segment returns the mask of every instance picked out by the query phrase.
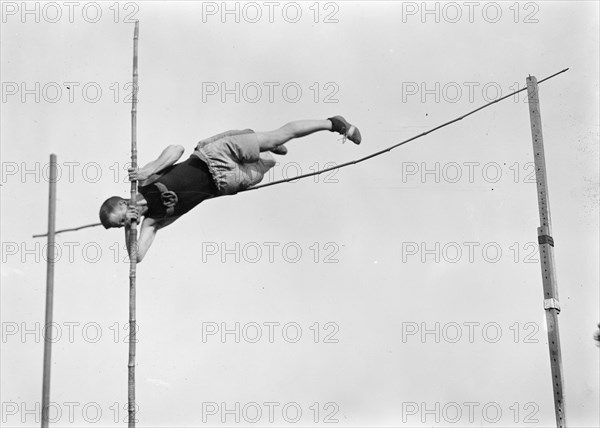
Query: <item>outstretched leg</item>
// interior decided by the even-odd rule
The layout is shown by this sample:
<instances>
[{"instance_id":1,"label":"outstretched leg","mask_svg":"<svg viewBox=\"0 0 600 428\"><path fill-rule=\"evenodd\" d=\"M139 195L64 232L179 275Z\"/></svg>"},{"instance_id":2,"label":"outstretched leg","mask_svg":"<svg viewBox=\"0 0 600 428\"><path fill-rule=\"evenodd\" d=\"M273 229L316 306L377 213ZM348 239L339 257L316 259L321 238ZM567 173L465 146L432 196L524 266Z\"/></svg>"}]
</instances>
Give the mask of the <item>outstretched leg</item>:
<instances>
[{"instance_id":1,"label":"outstretched leg","mask_svg":"<svg viewBox=\"0 0 600 428\"><path fill-rule=\"evenodd\" d=\"M273 151L282 155L286 152L285 148L281 146L292 139L306 136L319 131L327 131L338 132L357 144L361 141L360 133L356 127L350 124L342 116L335 116L325 120L302 120L290 122L278 129L273 131L257 133L260 151Z\"/></svg>"},{"instance_id":2,"label":"outstretched leg","mask_svg":"<svg viewBox=\"0 0 600 428\"><path fill-rule=\"evenodd\" d=\"M332 130L332 122L329 120L300 120L288 123L276 130L267 132L261 132L256 134L259 142L259 147L261 152L273 150L289 141L289 140L306 136L319 131Z\"/></svg>"}]
</instances>

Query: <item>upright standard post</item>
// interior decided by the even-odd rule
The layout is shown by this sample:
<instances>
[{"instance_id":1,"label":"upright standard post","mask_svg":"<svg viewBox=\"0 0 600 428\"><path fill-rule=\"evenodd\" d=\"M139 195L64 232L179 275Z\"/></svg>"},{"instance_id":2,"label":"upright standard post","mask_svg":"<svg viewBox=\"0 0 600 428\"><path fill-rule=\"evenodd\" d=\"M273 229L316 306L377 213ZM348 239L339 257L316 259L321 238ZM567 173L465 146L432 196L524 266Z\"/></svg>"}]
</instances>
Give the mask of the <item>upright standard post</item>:
<instances>
[{"instance_id":1,"label":"upright standard post","mask_svg":"<svg viewBox=\"0 0 600 428\"><path fill-rule=\"evenodd\" d=\"M558 322L558 316L560 309L554 258L554 241L552 235L548 188L543 141L537 79L530 75L526 80L527 85L534 158L536 170L537 194L541 227L538 227L538 240L541 259L541 268L544 296L544 306L547 324L549 349L556 421L557 428L566 427L566 418L563 391L563 377Z\"/></svg>"},{"instance_id":2,"label":"upright standard post","mask_svg":"<svg viewBox=\"0 0 600 428\"><path fill-rule=\"evenodd\" d=\"M136 276L137 254L137 223L135 220L131 222L129 235L130 261L129 284L130 284L129 301L129 349L128 372L128 427L135 428L135 367L136 345ZM133 78L131 120L131 158L132 168L137 168L137 134L136 130L137 120L137 100L138 78L138 44L139 22L136 20L134 29ZM131 192L129 205L135 208L137 195L137 181L131 181Z\"/></svg>"},{"instance_id":3,"label":"upright standard post","mask_svg":"<svg viewBox=\"0 0 600 428\"><path fill-rule=\"evenodd\" d=\"M41 424L42 428L47 428L49 423L50 384L51 378L51 352L52 338L50 332L53 320L53 301L54 279L55 251L55 222L56 200L57 168L56 154L50 154L49 200L47 244L47 264L46 287L45 325L44 346L43 375L42 400L42 411Z\"/></svg>"}]
</instances>

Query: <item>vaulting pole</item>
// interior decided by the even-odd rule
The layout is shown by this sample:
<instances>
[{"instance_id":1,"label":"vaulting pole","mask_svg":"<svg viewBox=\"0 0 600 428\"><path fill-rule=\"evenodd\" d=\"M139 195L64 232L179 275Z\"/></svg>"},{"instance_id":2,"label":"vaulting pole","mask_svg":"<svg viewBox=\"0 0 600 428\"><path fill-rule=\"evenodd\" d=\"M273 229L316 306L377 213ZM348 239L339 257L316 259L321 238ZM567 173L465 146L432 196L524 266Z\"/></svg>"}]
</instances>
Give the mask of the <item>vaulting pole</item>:
<instances>
[{"instance_id":1,"label":"vaulting pole","mask_svg":"<svg viewBox=\"0 0 600 428\"><path fill-rule=\"evenodd\" d=\"M130 268L129 277L130 290L129 291L129 349L128 372L128 427L135 428L135 367L136 345L136 277L137 255L137 223L134 219L129 227ZM139 21L136 21L134 29L133 62L133 77L132 98L131 121L131 160L132 168L137 168L137 100L138 78L138 45ZM137 181L131 181L131 194L129 204L132 207L136 208L137 190Z\"/></svg>"},{"instance_id":2,"label":"vaulting pole","mask_svg":"<svg viewBox=\"0 0 600 428\"><path fill-rule=\"evenodd\" d=\"M558 319L560 308L558 297L558 290L554 257L554 241L552 235L548 189L541 120L538 91L538 83L536 77L530 76L526 79L527 86L534 159L536 170L536 186L540 220L541 225L538 229L539 252L541 257L541 268L544 297L544 306L547 324L548 344L549 348L556 422L558 428L566 427L566 417L563 390L563 378Z\"/></svg>"},{"instance_id":3,"label":"vaulting pole","mask_svg":"<svg viewBox=\"0 0 600 428\"><path fill-rule=\"evenodd\" d=\"M48 225L47 254L46 291L45 324L44 345L43 374L41 421L42 428L47 428L49 423L50 383L51 379L51 351L52 339L50 330L52 326L53 318L54 265L55 265L55 222L56 200L57 170L57 158L55 154L50 154L50 161Z\"/></svg>"}]
</instances>

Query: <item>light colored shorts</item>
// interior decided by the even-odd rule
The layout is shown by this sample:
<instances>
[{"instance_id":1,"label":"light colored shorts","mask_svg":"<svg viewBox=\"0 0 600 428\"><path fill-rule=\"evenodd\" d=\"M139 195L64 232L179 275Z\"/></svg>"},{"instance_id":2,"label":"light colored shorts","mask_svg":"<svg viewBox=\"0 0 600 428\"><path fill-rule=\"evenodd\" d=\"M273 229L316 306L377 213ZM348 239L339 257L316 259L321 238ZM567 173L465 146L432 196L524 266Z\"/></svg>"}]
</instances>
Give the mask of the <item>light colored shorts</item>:
<instances>
[{"instance_id":1,"label":"light colored shorts","mask_svg":"<svg viewBox=\"0 0 600 428\"><path fill-rule=\"evenodd\" d=\"M248 129L239 131L232 130L201 141L197 145L193 153L206 163L212 176L220 195L232 195L257 184L262 181L266 172L274 166L276 162L270 152L260 152L257 137L253 130Z\"/></svg>"}]
</instances>

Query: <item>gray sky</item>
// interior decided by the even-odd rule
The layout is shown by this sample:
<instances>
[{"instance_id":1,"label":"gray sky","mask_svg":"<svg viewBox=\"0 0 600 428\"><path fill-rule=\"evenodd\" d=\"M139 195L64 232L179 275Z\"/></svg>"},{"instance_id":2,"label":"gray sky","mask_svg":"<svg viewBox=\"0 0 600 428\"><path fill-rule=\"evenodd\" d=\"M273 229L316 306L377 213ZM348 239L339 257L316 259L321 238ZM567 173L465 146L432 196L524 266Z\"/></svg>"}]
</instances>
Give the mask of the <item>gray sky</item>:
<instances>
[{"instance_id":1,"label":"gray sky","mask_svg":"<svg viewBox=\"0 0 600 428\"><path fill-rule=\"evenodd\" d=\"M140 20L138 144L140 164L152 161L168 143L185 145L187 158L197 140L230 129L270 130L296 119L320 119L341 113L361 128L363 145L343 144L336 134L321 133L291 142L268 181L363 157L454 118L525 85L528 74L541 79L569 66L571 70L539 86L561 307L560 321L567 415L570 426L599 426L598 350L593 341L598 315L598 2L464 2L423 4L419 2L235 3L208 2L52 3L36 3L2 2L2 381L3 425L35 426L41 394L45 284L45 240L30 237L47 229L47 161L56 152L62 172L58 185L57 229L96 222L99 205L110 195L129 196L126 170L130 155L130 94L133 18ZM555 423L536 229L539 225L528 108L523 93L380 157L322 176L205 202L161 233L137 271L137 398L140 426L314 426L450 426L548 426ZM126 418L128 271L122 230L95 228L59 235L54 310L59 335L53 347L52 394L54 426L124 426Z\"/></svg>"}]
</instances>

